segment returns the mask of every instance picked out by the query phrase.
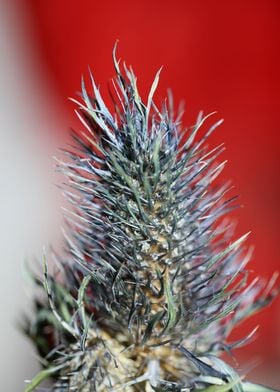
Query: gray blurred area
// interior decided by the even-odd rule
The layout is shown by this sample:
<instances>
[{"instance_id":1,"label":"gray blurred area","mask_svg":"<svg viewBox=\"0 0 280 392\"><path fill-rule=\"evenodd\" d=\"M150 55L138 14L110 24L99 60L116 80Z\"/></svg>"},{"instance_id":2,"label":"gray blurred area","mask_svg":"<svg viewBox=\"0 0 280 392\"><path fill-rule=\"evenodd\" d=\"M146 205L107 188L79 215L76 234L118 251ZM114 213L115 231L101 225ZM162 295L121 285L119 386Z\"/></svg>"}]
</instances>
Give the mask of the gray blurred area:
<instances>
[{"instance_id":1,"label":"gray blurred area","mask_svg":"<svg viewBox=\"0 0 280 392\"><path fill-rule=\"evenodd\" d=\"M16 327L21 322L23 313L30 312L32 291L30 284L24 277L23 266L25 260L35 265L35 258L40 259L43 248L51 243L58 247L61 240L61 213L60 209L61 199L59 191L53 184L58 181L54 176L54 162L52 158L60 143L58 135L62 125L56 114L49 110L48 101L55 107L55 93L50 94L51 87L43 84L42 66L31 55L32 33L29 29L28 20L23 9L12 1L0 0L0 173L0 236L1 268L0 301L1 315L0 326L1 330L0 337L1 354L0 359L0 390L7 392L21 392L24 388L24 380L31 379L39 368L32 346ZM51 136L56 134L54 143Z\"/></svg>"}]
</instances>

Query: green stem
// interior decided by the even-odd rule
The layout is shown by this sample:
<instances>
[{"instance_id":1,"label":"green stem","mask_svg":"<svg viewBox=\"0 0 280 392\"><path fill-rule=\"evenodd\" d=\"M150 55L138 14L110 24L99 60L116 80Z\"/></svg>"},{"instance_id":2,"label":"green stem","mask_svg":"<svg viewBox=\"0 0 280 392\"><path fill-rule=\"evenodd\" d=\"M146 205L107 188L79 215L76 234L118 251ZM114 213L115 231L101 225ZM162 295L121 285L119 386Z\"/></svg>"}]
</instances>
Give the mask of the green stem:
<instances>
[{"instance_id":1,"label":"green stem","mask_svg":"<svg viewBox=\"0 0 280 392\"><path fill-rule=\"evenodd\" d=\"M59 366L55 367L51 367L43 370L38 373L31 381L24 390L24 392L31 392L43 381L62 368L60 367L62 366Z\"/></svg>"}]
</instances>

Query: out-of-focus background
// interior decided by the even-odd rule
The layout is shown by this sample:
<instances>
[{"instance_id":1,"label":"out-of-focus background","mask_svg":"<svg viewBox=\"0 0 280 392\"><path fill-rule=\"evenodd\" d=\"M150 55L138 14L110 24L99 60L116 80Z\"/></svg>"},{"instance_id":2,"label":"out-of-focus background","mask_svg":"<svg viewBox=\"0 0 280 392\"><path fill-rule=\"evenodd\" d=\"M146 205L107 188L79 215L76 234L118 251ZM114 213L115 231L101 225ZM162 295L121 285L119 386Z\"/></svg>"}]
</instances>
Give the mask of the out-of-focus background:
<instances>
[{"instance_id":1,"label":"out-of-focus background","mask_svg":"<svg viewBox=\"0 0 280 392\"><path fill-rule=\"evenodd\" d=\"M66 97L77 97L81 75L87 76L89 65L108 100L107 84L113 74L111 54L114 43L119 38L118 55L134 68L144 98L159 66L164 66L158 91L159 100L164 98L167 88L171 87L177 104L183 99L185 103L184 125L192 125L200 108L206 113L218 110L215 118L224 117L225 123L212 138L212 143L225 142L227 149L223 157L230 160L220 180L231 178L244 207L231 215L238 223L237 235L252 230L249 242L256 245L253 259L249 266L253 273L269 278L275 270L280 270L279 237L280 207L280 142L280 93L280 44L280 2L276 0L206 0L102 1L84 0L80 1L62 0L35 1L29 0L0 0L0 143L1 190L0 194L1 232L1 281L0 290L1 312L0 357L1 391L18 392L24 389L23 379L31 379L39 367L32 347L16 329L23 313L30 310L31 287L24 281L23 264L25 259L34 260L41 257L43 246L52 243L57 249L61 248L61 217L60 206L63 202L55 183L61 181L55 175L52 157L67 141L69 127L82 128L73 114L73 105ZM259 338L236 354L241 368L245 371L260 363L250 374L252 379L280 388L280 299L243 326L238 334L249 333L253 326L260 324Z\"/></svg>"}]
</instances>

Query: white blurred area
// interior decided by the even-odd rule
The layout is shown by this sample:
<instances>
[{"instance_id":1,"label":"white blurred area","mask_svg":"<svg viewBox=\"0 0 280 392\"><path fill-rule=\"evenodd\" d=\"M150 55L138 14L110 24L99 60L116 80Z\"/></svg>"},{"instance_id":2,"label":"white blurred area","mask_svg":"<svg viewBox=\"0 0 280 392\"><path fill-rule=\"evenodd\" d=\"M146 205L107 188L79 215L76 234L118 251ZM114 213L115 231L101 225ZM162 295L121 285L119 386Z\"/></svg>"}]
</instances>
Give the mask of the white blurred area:
<instances>
[{"instance_id":1,"label":"white blurred area","mask_svg":"<svg viewBox=\"0 0 280 392\"><path fill-rule=\"evenodd\" d=\"M42 66L32 52L33 39L28 22L28 18L19 2L0 0L0 132L1 136L0 149L0 177L1 181L0 200L0 245L1 252L0 287L1 315L0 324L1 328L0 339L1 354L0 359L0 390L7 392L23 392L25 379L31 379L39 368L32 345L17 329L17 324L21 319L23 313L30 310L32 291L30 285L24 278L23 269L24 261L28 259L31 263L41 258L43 246L51 243L58 247L61 241L61 211L60 207L62 200L59 190L53 185L58 182L55 177L53 156L62 144L61 137L63 124L57 114L59 109L63 112L62 104L56 101L55 95L50 86L43 83Z\"/></svg>"}]
</instances>

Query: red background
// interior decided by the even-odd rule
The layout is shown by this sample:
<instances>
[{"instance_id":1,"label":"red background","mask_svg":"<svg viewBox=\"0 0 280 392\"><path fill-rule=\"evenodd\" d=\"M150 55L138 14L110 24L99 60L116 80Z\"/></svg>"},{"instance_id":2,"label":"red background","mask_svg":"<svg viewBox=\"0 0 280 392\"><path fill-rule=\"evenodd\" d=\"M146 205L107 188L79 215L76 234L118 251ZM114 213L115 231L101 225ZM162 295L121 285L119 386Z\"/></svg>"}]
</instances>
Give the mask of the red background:
<instances>
[{"instance_id":1,"label":"red background","mask_svg":"<svg viewBox=\"0 0 280 392\"><path fill-rule=\"evenodd\" d=\"M280 163L279 122L280 105L279 98L280 76L279 72L280 58L279 44L280 22L280 2L276 0L246 0L224 1L220 0L190 1L169 0L113 1L73 1L69 0L23 1L31 17L30 22L35 42L34 53L40 57L49 82L61 101L61 106L69 109L65 124L79 128L78 122L72 113L73 105L65 99L70 96L75 97L80 88L80 79L90 66L107 98L107 83L113 75L111 53L115 40L119 39L118 56L132 66L138 78L138 83L145 99L148 89L158 68L163 65L158 95L162 99L171 86L176 101L184 100L186 105L184 124L192 125L200 108L206 113L218 110L215 118L223 117L225 122L212 138L213 143L225 142L227 148L223 158L230 160L222 178L231 178L245 208L241 209L232 216L239 221L238 234L252 230L250 242L256 244L255 254L250 266L257 274L268 277L279 268L279 230L280 188L279 167ZM248 332L251 326L261 323L260 338L245 350L245 354L261 353L264 358L274 359L280 355L279 318L280 300L254 318L253 322L243 328L242 332ZM67 132L67 127L60 131Z\"/></svg>"}]
</instances>

